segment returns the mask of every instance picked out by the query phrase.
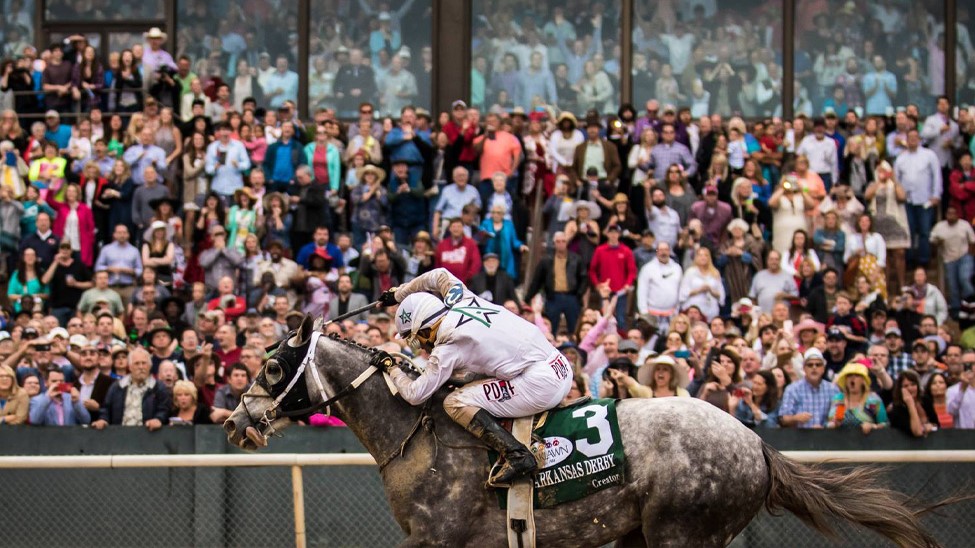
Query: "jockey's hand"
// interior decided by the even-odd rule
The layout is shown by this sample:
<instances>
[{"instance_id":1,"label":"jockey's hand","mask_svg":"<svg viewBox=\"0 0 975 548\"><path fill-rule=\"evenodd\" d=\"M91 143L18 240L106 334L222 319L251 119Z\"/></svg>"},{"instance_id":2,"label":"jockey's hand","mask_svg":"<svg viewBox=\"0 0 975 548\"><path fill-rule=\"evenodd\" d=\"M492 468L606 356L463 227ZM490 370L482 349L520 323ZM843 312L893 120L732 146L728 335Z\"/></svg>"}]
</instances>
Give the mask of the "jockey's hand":
<instances>
[{"instance_id":1,"label":"jockey's hand","mask_svg":"<svg viewBox=\"0 0 975 548\"><path fill-rule=\"evenodd\" d=\"M378 300L379 304L383 307L388 307L395 306L398 302L395 295L396 291L399 287L393 287L383 292L380 296Z\"/></svg>"}]
</instances>

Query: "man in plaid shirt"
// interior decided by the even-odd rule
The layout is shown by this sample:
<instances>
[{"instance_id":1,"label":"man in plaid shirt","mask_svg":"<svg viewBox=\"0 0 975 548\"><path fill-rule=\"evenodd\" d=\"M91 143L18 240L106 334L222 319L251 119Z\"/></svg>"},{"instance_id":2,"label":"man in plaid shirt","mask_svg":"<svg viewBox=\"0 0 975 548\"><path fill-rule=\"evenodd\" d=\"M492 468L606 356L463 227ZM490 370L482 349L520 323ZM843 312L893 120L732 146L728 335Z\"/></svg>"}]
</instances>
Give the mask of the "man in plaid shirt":
<instances>
[{"instance_id":1,"label":"man in plaid shirt","mask_svg":"<svg viewBox=\"0 0 975 548\"><path fill-rule=\"evenodd\" d=\"M825 367L825 360L823 354L815 347L808 350L804 356L804 378L792 383L786 387L780 411L780 422L783 427L812 428L824 428L833 396L839 393L838 388L832 383L824 379Z\"/></svg>"},{"instance_id":2,"label":"man in plaid shirt","mask_svg":"<svg viewBox=\"0 0 975 548\"><path fill-rule=\"evenodd\" d=\"M685 176L689 178L694 176L697 171L697 164L693 154L686 146L676 141L676 130L674 124L662 124L661 129L661 142L651 150L651 162L654 172L654 179L662 182L665 178L666 170L672 165L676 164L683 167Z\"/></svg>"},{"instance_id":3,"label":"man in plaid shirt","mask_svg":"<svg viewBox=\"0 0 975 548\"><path fill-rule=\"evenodd\" d=\"M889 327L885 332L885 344L889 351L890 355L887 369L890 376L895 379L903 370L914 368L914 361L911 355L903 351L904 343L900 329L896 327Z\"/></svg>"}]
</instances>

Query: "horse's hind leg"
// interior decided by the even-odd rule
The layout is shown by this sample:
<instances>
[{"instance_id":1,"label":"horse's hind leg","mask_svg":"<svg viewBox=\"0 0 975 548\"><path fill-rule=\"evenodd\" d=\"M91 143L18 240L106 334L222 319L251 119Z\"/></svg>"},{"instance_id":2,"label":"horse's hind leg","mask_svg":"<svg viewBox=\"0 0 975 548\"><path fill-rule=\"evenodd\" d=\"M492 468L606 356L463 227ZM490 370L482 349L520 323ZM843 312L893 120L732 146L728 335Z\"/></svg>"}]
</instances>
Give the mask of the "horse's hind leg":
<instances>
[{"instance_id":1,"label":"horse's hind leg","mask_svg":"<svg viewBox=\"0 0 975 548\"><path fill-rule=\"evenodd\" d=\"M614 544L614 548L646 548L647 544L642 530L638 528L631 531L617 540Z\"/></svg>"}]
</instances>

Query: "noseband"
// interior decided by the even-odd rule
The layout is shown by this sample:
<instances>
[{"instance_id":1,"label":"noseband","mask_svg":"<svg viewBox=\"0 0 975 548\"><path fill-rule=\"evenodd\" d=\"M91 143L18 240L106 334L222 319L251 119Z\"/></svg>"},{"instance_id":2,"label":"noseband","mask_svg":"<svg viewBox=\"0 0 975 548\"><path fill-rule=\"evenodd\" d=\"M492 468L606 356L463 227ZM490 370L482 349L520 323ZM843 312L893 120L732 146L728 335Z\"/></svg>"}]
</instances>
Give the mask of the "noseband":
<instances>
[{"instance_id":1,"label":"noseband","mask_svg":"<svg viewBox=\"0 0 975 548\"><path fill-rule=\"evenodd\" d=\"M339 339L336 335L330 335L332 339L347 345L367 350L371 355L368 367L356 378L333 396L329 397L321 378L320 373L314 362L317 345L323 333L317 330L312 333L308 348L297 370L283 391L275 397L271 393L272 387L267 381L266 376L262 373L255 382L264 388L268 395L243 394L242 402L249 417L252 421L256 418L247 406L247 398L274 399L273 403L261 416L257 423L263 426L265 435L274 434L272 423L279 418L287 418L306 417L324 409L325 415L330 417L332 404L350 394L375 373L388 370L393 364L393 359L390 354L379 349L365 347L354 342ZM303 376L309 364L314 382L322 401L296 410L284 410L282 404ZM388 376L384 376L391 391L395 394L396 390ZM304 397L299 396L298 401L308 397L306 387ZM280 348L280 342L270 349ZM288 340L293 335L289 334L284 340Z\"/></svg>"}]
</instances>

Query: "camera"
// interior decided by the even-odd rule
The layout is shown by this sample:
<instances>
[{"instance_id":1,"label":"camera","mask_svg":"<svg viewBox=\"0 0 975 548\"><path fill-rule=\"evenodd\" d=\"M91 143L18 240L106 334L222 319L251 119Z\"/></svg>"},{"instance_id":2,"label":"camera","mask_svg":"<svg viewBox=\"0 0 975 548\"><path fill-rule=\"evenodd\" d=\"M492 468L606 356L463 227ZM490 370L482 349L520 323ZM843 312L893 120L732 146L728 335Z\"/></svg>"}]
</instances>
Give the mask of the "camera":
<instances>
[{"instance_id":1,"label":"camera","mask_svg":"<svg viewBox=\"0 0 975 548\"><path fill-rule=\"evenodd\" d=\"M51 346L50 344L44 344L42 345L37 345L35 346L35 350L41 352L50 351L52 347Z\"/></svg>"},{"instance_id":2,"label":"camera","mask_svg":"<svg viewBox=\"0 0 975 548\"><path fill-rule=\"evenodd\" d=\"M58 390L62 393L70 393L73 387L71 384L63 381L58 385Z\"/></svg>"}]
</instances>

